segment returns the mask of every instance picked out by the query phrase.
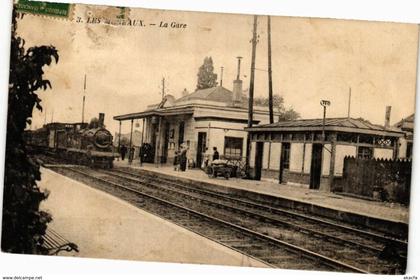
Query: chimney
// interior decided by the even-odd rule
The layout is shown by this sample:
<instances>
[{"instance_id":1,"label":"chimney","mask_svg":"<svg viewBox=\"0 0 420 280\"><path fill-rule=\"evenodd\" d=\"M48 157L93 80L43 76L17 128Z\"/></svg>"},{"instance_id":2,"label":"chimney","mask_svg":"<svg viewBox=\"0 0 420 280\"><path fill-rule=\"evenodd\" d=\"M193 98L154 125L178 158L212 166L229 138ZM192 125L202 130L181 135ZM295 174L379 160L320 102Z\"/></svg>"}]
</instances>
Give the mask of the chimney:
<instances>
[{"instance_id":1,"label":"chimney","mask_svg":"<svg viewBox=\"0 0 420 280\"><path fill-rule=\"evenodd\" d=\"M385 121L385 128L389 128L390 126L390 122L391 110L391 106L386 106Z\"/></svg>"},{"instance_id":2,"label":"chimney","mask_svg":"<svg viewBox=\"0 0 420 280\"><path fill-rule=\"evenodd\" d=\"M238 61L237 74L236 80L233 81L233 93L232 100L233 106L238 105L239 102L240 104L242 97L242 81L240 78L240 66L242 57L237 57Z\"/></svg>"},{"instance_id":3,"label":"chimney","mask_svg":"<svg viewBox=\"0 0 420 280\"><path fill-rule=\"evenodd\" d=\"M105 114L103 113L99 113L98 124L98 126L101 127L99 128L104 127L104 120Z\"/></svg>"}]
</instances>

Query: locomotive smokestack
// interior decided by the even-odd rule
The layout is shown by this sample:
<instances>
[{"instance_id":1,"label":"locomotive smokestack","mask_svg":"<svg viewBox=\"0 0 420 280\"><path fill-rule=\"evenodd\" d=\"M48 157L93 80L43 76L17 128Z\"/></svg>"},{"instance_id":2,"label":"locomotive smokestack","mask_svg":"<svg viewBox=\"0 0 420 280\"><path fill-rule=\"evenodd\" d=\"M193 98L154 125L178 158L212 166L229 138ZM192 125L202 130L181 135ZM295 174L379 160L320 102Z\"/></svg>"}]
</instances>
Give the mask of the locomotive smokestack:
<instances>
[{"instance_id":1,"label":"locomotive smokestack","mask_svg":"<svg viewBox=\"0 0 420 280\"><path fill-rule=\"evenodd\" d=\"M98 123L99 127L104 127L104 122L105 114L103 113L99 113Z\"/></svg>"}]
</instances>

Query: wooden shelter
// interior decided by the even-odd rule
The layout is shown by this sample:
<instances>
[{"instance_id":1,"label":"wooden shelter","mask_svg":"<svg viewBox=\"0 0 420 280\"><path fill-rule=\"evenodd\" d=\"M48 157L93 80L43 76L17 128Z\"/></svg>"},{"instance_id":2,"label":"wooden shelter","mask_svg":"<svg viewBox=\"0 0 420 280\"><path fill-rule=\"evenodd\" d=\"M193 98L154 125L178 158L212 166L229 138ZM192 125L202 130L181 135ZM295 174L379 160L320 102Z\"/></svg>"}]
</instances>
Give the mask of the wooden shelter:
<instances>
[{"instance_id":1,"label":"wooden shelter","mask_svg":"<svg viewBox=\"0 0 420 280\"><path fill-rule=\"evenodd\" d=\"M322 119L304 119L289 121L284 121L271 124L261 125L246 129L250 134L252 143L251 164L255 179L259 179L263 176L278 179L280 183L292 183L304 185L308 185L313 189L318 189L330 191L336 177L342 176L344 157L351 156L362 158L385 158L394 159L398 157L399 138L404 137L404 133L399 128L387 127L373 124L364 119L346 118L326 118L324 124Z\"/></svg>"}]
</instances>

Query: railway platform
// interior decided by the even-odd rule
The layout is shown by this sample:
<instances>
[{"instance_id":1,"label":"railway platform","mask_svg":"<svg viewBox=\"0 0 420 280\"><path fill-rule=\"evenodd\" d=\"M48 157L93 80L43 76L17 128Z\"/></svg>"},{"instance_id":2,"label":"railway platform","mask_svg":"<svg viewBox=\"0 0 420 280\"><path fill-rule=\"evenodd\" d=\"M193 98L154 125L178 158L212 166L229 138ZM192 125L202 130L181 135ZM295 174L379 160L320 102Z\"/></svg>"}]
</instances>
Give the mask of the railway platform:
<instances>
[{"instance_id":1,"label":"railway platform","mask_svg":"<svg viewBox=\"0 0 420 280\"><path fill-rule=\"evenodd\" d=\"M226 265L260 267L267 267L264 263L212 241L135 207L127 202L47 169L43 168L40 188L49 190L50 196L42 203L41 208L53 214L53 220L49 226L79 247L79 253L65 253L60 255L69 255L82 257L150 261L203 264Z\"/></svg>"},{"instance_id":2,"label":"railway platform","mask_svg":"<svg viewBox=\"0 0 420 280\"><path fill-rule=\"evenodd\" d=\"M192 181L199 182L209 188L217 188L222 192L234 193L243 196L256 198L262 201L266 200L270 201L274 200L278 200L281 205L286 207L322 215L332 218L356 224L367 225L377 228L383 228L384 231L395 229L405 231L408 229L408 208L401 205L360 199L317 190L313 190L300 186L281 184L272 180L265 180L257 181L234 178L227 180L223 178L210 178L201 169L191 169L184 172L175 171L173 166L167 165L143 164L141 167L138 161L133 161L130 165L127 161L114 161L115 167L130 167L136 169L141 169L162 176L170 176L175 177L186 182Z\"/></svg>"}]
</instances>

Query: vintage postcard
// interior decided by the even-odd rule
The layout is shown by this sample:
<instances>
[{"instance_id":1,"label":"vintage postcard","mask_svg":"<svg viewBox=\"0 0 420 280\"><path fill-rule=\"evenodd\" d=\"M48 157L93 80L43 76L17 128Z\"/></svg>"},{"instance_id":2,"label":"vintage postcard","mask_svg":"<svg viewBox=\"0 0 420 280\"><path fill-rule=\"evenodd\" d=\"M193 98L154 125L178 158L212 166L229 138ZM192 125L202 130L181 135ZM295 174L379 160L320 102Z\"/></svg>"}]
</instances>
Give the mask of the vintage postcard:
<instances>
[{"instance_id":1,"label":"vintage postcard","mask_svg":"<svg viewBox=\"0 0 420 280\"><path fill-rule=\"evenodd\" d=\"M11 42L7 132L1 247L4 253L35 254L114 259L378 274L404 274L406 269L415 108L418 44L418 26L414 24L257 15L223 14L19 0L14 3Z\"/></svg>"}]
</instances>

